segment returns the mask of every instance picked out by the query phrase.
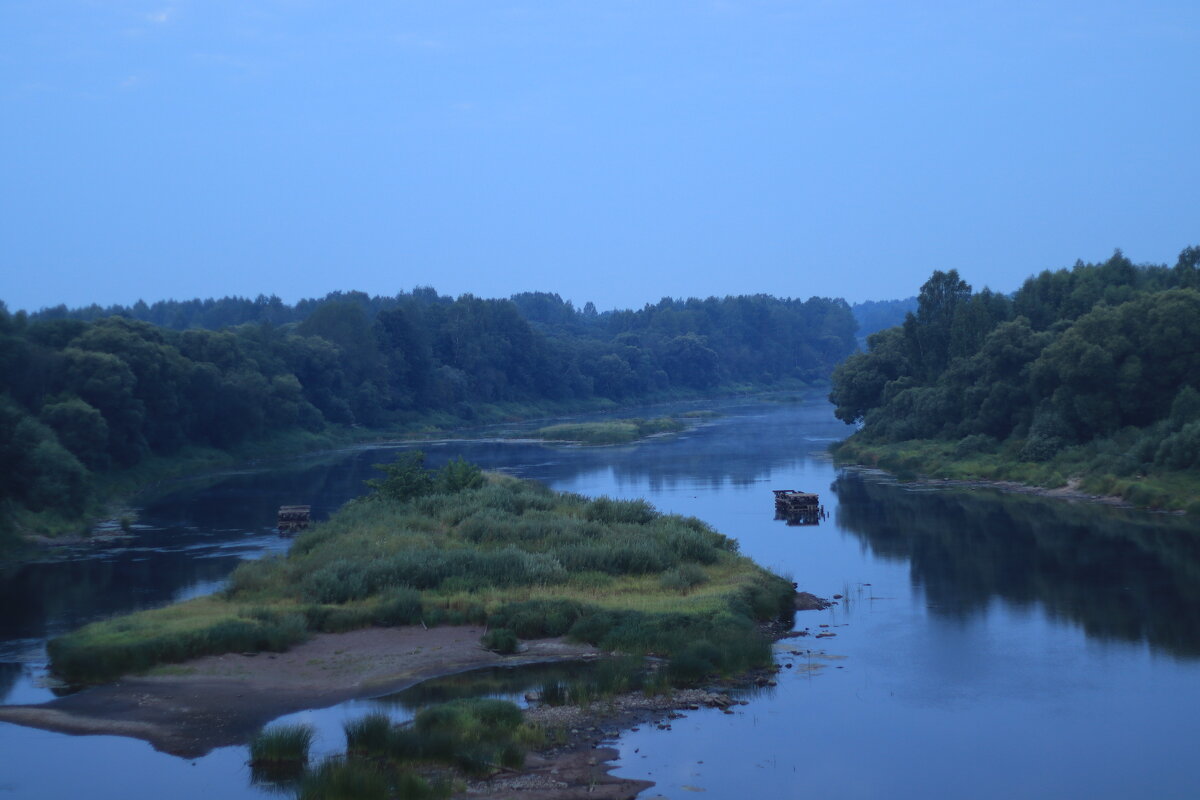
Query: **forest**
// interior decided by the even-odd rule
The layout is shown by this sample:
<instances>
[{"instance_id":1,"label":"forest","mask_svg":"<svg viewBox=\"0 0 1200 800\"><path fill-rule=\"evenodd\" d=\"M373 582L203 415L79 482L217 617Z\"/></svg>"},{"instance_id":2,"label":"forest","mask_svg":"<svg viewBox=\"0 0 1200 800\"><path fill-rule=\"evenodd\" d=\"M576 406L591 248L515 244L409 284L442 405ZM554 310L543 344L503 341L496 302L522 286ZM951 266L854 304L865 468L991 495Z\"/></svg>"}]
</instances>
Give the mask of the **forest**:
<instances>
[{"instance_id":1,"label":"forest","mask_svg":"<svg viewBox=\"0 0 1200 800\"><path fill-rule=\"evenodd\" d=\"M132 468L153 456L170 456L192 445L226 450L283 431L317 432L350 426L383 431L433 418L446 425L477 419L487 409L514 403L533 410L601 400L614 402L708 392L724 388L784 386L822 381L855 346L855 321L845 301L815 298L803 301L762 295L662 301L636 310L599 313L589 304L580 310L554 293L525 293L506 300L441 296L431 288L385 297L349 292L286 305L278 297L232 298L70 310L62 306L35 313L0 311L0 529L50 524L36 515L75 520L96 500L94 477Z\"/></svg>"},{"instance_id":2,"label":"forest","mask_svg":"<svg viewBox=\"0 0 1200 800\"><path fill-rule=\"evenodd\" d=\"M1174 265L1137 266L1119 251L1101 264L1084 264L1031 277L1011 297L985 289L977 292L955 271L935 272L921 288L917 308L902 324L870 335L866 351L852 355L834 371L831 397L838 418L862 427L841 449L844 456L864 456L871 447L918 441L934 443L909 465L924 473L956 462L978 461L976 473L992 469L988 477L1029 477L1056 485L1073 476L1090 477L1097 491L1121 493L1141 505L1178 505L1184 500L1162 485L1150 489L1138 482L1152 475L1165 479L1200 465L1200 247L1187 247ZM993 468L1025 463L1025 472Z\"/></svg>"}]
</instances>

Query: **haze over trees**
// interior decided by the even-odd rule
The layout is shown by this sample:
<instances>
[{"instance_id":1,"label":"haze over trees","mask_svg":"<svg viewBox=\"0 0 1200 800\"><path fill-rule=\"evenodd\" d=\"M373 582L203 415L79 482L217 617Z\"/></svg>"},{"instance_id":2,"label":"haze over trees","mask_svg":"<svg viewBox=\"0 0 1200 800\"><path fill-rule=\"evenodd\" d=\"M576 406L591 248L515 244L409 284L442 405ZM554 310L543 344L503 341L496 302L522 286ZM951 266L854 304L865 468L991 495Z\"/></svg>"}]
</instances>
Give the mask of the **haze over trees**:
<instances>
[{"instance_id":1,"label":"haze over trees","mask_svg":"<svg viewBox=\"0 0 1200 800\"><path fill-rule=\"evenodd\" d=\"M899 300L865 301L851 305L851 311L858 325L857 334L860 344L865 346L866 337L881 330L902 324L907 314L917 310L917 297L914 296Z\"/></svg>"},{"instance_id":2,"label":"haze over trees","mask_svg":"<svg viewBox=\"0 0 1200 800\"><path fill-rule=\"evenodd\" d=\"M638 310L599 313L589 306L580 311L554 294L528 293L505 300L442 296L426 287L387 298L342 292L289 306L274 298L172 301L126 308L52 309L32 314L0 312L0 508L79 513L88 500L92 473L132 467L151 455L170 455L191 444L226 449L271 433L322 430L331 425L391 426L438 414L471 420L482 406L641 398L736 385L768 386L822 380L855 347L855 322L845 301L814 298L805 301L756 296L661 301Z\"/></svg>"},{"instance_id":3,"label":"haze over trees","mask_svg":"<svg viewBox=\"0 0 1200 800\"><path fill-rule=\"evenodd\" d=\"M1032 277L1010 298L985 289L976 293L955 271L935 272L921 288L916 312L908 315L903 324L869 336L867 352L854 354L834 371L832 397L839 419L864 426L856 438L866 442L898 442L922 439L957 440L959 455L997 451L1011 460L1046 462L1068 452L1087 461L1087 469L1119 475L1189 469L1200 465L1200 247L1183 249L1175 266L1136 266L1119 251L1102 264L1084 264Z\"/></svg>"}]
</instances>

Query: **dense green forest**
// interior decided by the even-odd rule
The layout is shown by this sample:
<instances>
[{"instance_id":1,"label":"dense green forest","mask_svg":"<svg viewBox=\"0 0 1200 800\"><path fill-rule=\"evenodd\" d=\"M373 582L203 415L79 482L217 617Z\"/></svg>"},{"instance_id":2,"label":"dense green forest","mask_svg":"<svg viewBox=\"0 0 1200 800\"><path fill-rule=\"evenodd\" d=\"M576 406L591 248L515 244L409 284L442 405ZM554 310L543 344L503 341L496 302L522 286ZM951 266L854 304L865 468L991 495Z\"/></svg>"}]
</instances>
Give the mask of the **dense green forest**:
<instances>
[{"instance_id":1,"label":"dense green forest","mask_svg":"<svg viewBox=\"0 0 1200 800\"><path fill-rule=\"evenodd\" d=\"M1073 477L1089 477L1097 491L1117 491L1144 505L1182 505L1186 499L1170 482L1200 465L1200 250L1189 246L1172 266L1136 266L1119 251L1106 261L1032 276L1011 298L985 289L976 293L955 271L937 272L921 287L917 309L898 326L870 335L866 352L854 354L834 371L832 397L839 419L863 426L840 450L847 458L904 453L894 445L920 440L929 444L908 463L919 472L1025 478L1056 484ZM965 472L950 469L953 463L973 465Z\"/></svg>"},{"instance_id":2,"label":"dense green forest","mask_svg":"<svg viewBox=\"0 0 1200 800\"><path fill-rule=\"evenodd\" d=\"M590 305L579 311L555 294L527 293L505 300L441 296L430 288L386 297L340 292L290 306L275 298L174 301L125 308L49 309L32 315L0 309L0 525L19 516L24 527L36 527L27 511L77 518L94 498L92 476L133 467L151 456L170 456L191 445L228 449L267 435L353 425L382 430L427 419L471 420L483 409L508 404L565 406L595 400L621 401L740 385L767 386L823 380L855 346L855 322L845 301L814 298L805 301L756 296L661 301L638 310L598 313Z\"/></svg>"}]
</instances>

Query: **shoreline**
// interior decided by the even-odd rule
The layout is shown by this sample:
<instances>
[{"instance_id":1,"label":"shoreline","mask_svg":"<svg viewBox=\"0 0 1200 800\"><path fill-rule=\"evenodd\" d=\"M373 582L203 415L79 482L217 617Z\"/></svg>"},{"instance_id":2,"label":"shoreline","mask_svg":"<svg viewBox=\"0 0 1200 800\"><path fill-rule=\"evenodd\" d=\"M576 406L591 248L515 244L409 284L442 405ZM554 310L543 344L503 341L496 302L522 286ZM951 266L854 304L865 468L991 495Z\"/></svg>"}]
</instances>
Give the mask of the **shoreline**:
<instances>
[{"instance_id":1,"label":"shoreline","mask_svg":"<svg viewBox=\"0 0 1200 800\"><path fill-rule=\"evenodd\" d=\"M1081 482L1078 478L1069 479L1066 486L1053 488L1012 481L984 479L954 479L934 478L922 475L911 479L898 478L893 472L881 467L855 463L848 463L839 466L862 473L886 476L900 484L917 484L936 488L957 489L992 489L1004 492L1071 501L1086 502L1114 507L1177 515L1187 513L1182 511L1146 508L1140 507L1119 496L1087 493L1078 488Z\"/></svg>"},{"instance_id":2,"label":"shoreline","mask_svg":"<svg viewBox=\"0 0 1200 800\"><path fill-rule=\"evenodd\" d=\"M155 750L194 760L220 747L244 746L257 731L279 717L305 709L324 708L350 700L384 696L431 679L487 667L517 667L541 663L585 661L603 656L595 647L568 643L561 638L528 640L520 653L502 657L478 645L483 629L476 626L437 627L405 626L320 634L284 653L231 654L203 657L90 688L42 704L0 706L0 721L72 735L114 735L146 740ZM687 711L711 707L729 714L748 701L731 698L729 691L771 686L781 667L777 664L732 678L709 682L702 688L675 689L660 695L629 693L595 701L585 706L532 704L523 712L528 719L563 737L556 743L528 754L524 767L468 782L455 798L545 800L631 800L655 784L651 781L611 775L620 753L609 744L624 732L649 724L666 730ZM796 636L774 628L771 639L787 639Z\"/></svg>"},{"instance_id":3,"label":"shoreline","mask_svg":"<svg viewBox=\"0 0 1200 800\"><path fill-rule=\"evenodd\" d=\"M600 656L593 646L568 643L561 638L526 641L522 653L502 657L478 645L483 629L475 626L405 627L366 628L344 633L319 634L285 652L207 656L158 668L147 674L126 677L40 704L0 706L0 721L75 735L115 735L141 739L160 751L187 758L198 758L219 747L243 745L264 725L286 714L399 691L429 679L484 667L582 660Z\"/></svg>"},{"instance_id":4,"label":"shoreline","mask_svg":"<svg viewBox=\"0 0 1200 800\"><path fill-rule=\"evenodd\" d=\"M619 412L623 409L692 402L716 402L724 400L764 398L789 392L813 392L826 388L820 381L809 386L767 388L741 392L730 386L716 393L685 393L621 403L591 399L554 408L540 408L533 414L506 413L501 405L475 421L461 418L442 428L433 413L426 420L406 423L390 428L368 429L336 428L312 435L295 445L281 444L285 436L244 443L235 452L200 448L189 455L160 457L161 464L140 464L120 474L100 475L108 490L104 499L78 519L78 524L57 534L15 526L11 548L0 554L0 568L16 567L36 560L58 548L71 547L128 535L118 524L135 497L172 483L197 480L273 460L335 453L345 449L392 443L418 444L425 441L436 442L459 433L507 423L525 423L566 419L587 413ZM110 522L113 532L95 534L98 527ZM529 439L541 443L574 444L578 442ZM153 477L139 478L138 472L153 473ZM653 439L652 435L627 444ZM500 436L497 440L520 441Z\"/></svg>"},{"instance_id":5,"label":"shoreline","mask_svg":"<svg viewBox=\"0 0 1200 800\"><path fill-rule=\"evenodd\" d=\"M991 488L1003 491L1171 514L1200 513L1200 502L1194 500L1200 486L1193 473L1186 470L1142 473L1122 477L1111 473L1089 472L1086 464L1078 458L1038 463L1005 460L997 453L974 454L968 457L954 455L949 443L939 440L916 440L887 444L864 444L855 440L856 433L829 448L837 467L879 471L900 481L953 488Z\"/></svg>"}]
</instances>

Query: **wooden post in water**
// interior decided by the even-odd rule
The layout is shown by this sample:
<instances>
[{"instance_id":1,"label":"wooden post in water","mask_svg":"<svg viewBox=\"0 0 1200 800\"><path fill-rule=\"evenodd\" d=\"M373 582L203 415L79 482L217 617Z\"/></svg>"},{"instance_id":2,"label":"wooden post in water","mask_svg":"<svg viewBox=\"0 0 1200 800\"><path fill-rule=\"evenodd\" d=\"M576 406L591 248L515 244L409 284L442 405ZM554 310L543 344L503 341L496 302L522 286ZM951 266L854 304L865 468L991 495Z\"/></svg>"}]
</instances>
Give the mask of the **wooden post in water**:
<instances>
[{"instance_id":1,"label":"wooden post in water","mask_svg":"<svg viewBox=\"0 0 1200 800\"><path fill-rule=\"evenodd\" d=\"M279 508L277 523L277 527L280 533L292 533L309 527L311 507L307 505L286 505Z\"/></svg>"},{"instance_id":2,"label":"wooden post in water","mask_svg":"<svg viewBox=\"0 0 1200 800\"><path fill-rule=\"evenodd\" d=\"M794 490L774 490L776 519L784 519L788 525L814 525L819 523L825 516L824 508L820 504L818 495Z\"/></svg>"}]
</instances>

